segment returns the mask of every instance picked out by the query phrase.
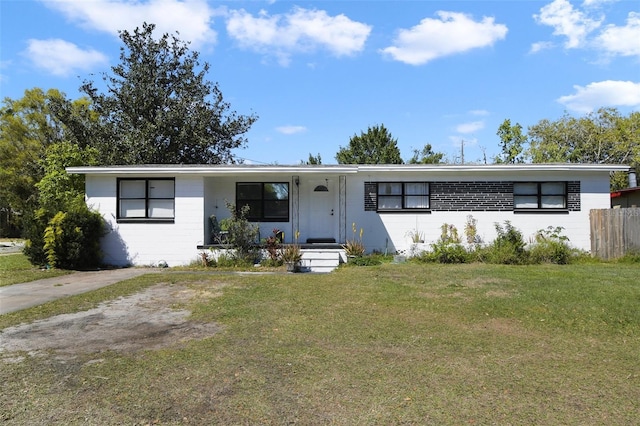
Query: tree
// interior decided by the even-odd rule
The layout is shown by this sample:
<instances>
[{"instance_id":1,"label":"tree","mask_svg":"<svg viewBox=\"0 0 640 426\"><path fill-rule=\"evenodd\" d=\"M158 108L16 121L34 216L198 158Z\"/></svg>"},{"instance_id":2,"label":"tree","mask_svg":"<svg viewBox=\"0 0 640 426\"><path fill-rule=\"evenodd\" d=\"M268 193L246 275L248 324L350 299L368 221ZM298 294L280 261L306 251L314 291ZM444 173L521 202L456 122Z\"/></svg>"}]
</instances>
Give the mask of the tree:
<instances>
[{"instance_id":1,"label":"tree","mask_svg":"<svg viewBox=\"0 0 640 426\"><path fill-rule=\"evenodd\" d=\"M362 132L359 136L355 135L351 138L348 147L341 147L335 156L339 164L402 164L403 160L401 159L400 152L397 146L397 141L382 124L378 126L369 127L366 133Z\"/></svg>"},{"instance_id":2,"label":"tree","mask_svg":"<svg viewBox=\"0 0 640 426\"><path fill-rule=\"evenodd\" d=\"M36 88L24 91L24 97L20 99L5 98L0 109L0 209L3 213L7 226L15 231L21 228L21 219L24 213L34 209L37 203L37 193L35 185L44 175L42 163L47 147L65 139L66 135L65 127L52 111L52 104L62 105L69 102L63 93L52 89L45 92L41 89Z\"/></svg>"},{"instance_id":3,"label":"tree","mask_svg":"<svg viewBox=\"0 0 640 426\"><path fill-rule=\"evenodd\" d=\"M321 165L322 163L321 156L319 153L315 156L313 156L310 152L309 155L307 162L301 161L301 164L312 165Z\"/></svg>"},{"instance_id":4,"label":"tree","mask_svg":"<svg viewBox=\"0 0 640 426\"><path fill-rule=\"evenodd\" d=\"M197 52L190 51L186 43L173 36L165 34L157 40L152 36L156 25L144 23L142 29L138 28L132 33L125 31L118 33L124 45L120 50L120 64L111 68L112 75L103 74L102 79L107 87L105 93L100 93L92 81L84 81L81 89L93 102L101 121L101 131L97 133L96 148L106 155L101 161L116 164L168 163L204 164L232 163L236 161L231 150L242 147L246 142L244 135L257 118L253 115L244 116L230 110L230 105L224 101L218 86L204 79L210 68L208 63L200 64Z\"/></svg>"},{"instance_id":5,"label":"tree","mask_svg":"<svg viewBox=\"0 0 640 426\"><path fill-rule=\"evenodd\" d=\"M431 144L427 144L421 149L423 150L414 149L412 158L407 162L410 164L442 164L445 153L433 152Z\"/></svg>"},{"instance_id":6,"label":"tree","mask_svg":"<svg viewBox=\"0 0 640 426\"><path fill-rule=\"evenodd\" d=\"M576 118L565 114L562 118L556 121L543 120L528 129L528 135L530 146L527 154L533 163L544 162L595 163L608 164L627 164L638 168L640 164L640 112L633 112L627 117L621 116L616 108L602 108L581 118ZM618 189L627 185L627 178L625 174L618 173L612 179L612 189Z\"/></svg>"},{"instance_id":7,"label":"tree","mask_svg":"<svg viewBox=\"0 0 640 426\"><path fill-rule=\"evenodd\" d=\"M523 151L528 137L522 131L522 126L518 123L512 126L510 120L506 119L500 126L496 134L500 137L502 154L500 156L496 156L494 160L497 163L506 163L508 164L523 163L524 161Z\"/></svg>"}]
</instances>

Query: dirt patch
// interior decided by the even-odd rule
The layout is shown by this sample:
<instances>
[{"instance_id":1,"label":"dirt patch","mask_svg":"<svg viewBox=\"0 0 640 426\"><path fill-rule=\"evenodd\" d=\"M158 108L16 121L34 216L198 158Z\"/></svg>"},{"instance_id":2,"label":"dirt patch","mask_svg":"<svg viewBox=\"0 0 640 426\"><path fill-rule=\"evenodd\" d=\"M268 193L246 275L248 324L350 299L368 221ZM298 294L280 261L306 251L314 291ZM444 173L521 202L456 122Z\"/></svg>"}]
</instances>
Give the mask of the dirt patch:
<instances>
[{"instance_id":1,"label":"dirt patch","mask_svg":"<svg viewBox=\"0 0 640 426\"><path fill-rule=\"evenodd\" d=\"M214 297L220 294L215 291L208 292L196 291L182 286L159 284L139 293L104 303L93 309L72 314L63 314L29 324L23 324L2 330L0 342L0 354L4 360L16 360L8 357L8 353L24 351L34 355L47 351L52 351L58 354L71 355L102 352L108 350L122 352L133 352L141 350L158 349L189 340L206 338L215 334L220 330L220 325L213 323L200 323L187 320L190 311L175 307L197 297Z\"/></svg>"}]
</instances>

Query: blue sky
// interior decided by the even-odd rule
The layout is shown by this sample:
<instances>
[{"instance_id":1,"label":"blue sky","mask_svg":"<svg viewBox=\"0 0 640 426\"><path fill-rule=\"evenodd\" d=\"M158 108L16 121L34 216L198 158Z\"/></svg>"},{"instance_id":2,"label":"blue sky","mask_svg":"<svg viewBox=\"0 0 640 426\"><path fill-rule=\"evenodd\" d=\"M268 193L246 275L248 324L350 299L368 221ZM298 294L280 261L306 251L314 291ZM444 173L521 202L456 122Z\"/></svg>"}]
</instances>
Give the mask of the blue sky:
<instances>
[{"instance_id":1,"label":"blue sky","mask_svg":"<svg viewBox=\"0 0 640 426\"><path fill-rule=\"evenodd\" d=\"M176 32L212 66L207 79L218 83L225 98L236 112L260 116L248 134L248 147L235 153L250 163L295 164L319 153L325 165L336 163L335 154L350 138L372 126L384 124L396 139L404 160L428 142L450 162L460 162L462 140L465 162L483 162L499 153L498 127L506 118L527 128L543 119L556 120L566 112L579 117L601 107L616 107L623 115L640 109L640 4L637 0L449 1L310 1L102 0L1 0L0 97L20 98L29 88L59 89L73 99L82 96L78 89L83 79L99 80L99 74L119 62L119 30L131 30L145 22L157 24L158 32Z\"/></svg>"}]
</instances>

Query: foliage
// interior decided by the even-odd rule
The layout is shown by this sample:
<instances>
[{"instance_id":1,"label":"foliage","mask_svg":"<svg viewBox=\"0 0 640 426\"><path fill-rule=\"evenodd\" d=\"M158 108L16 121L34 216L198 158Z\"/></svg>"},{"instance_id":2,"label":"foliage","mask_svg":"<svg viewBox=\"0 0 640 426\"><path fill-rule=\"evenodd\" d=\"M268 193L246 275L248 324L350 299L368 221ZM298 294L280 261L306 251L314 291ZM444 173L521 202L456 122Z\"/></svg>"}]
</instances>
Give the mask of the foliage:
<instances>
[{"instance_id":1,"label":"foliage","mask_svg":"<svg viewBox=\"0 0 640 426\"><path fill-rule=\"evenodd\" d=\"M408 162L410 164L442 164L445 154L438 152L434 152L431 144L427 144L420 150L414 148L413 155Z\"/></svg>"},{"instance_id":2,"label":"foliage","mask_svg":"<svg viewBox=\"0 0 640 426\"><path fill-rule=\"evenodd\" d=\"M478 248L482 243L482 238L478 235L477 226L477 220L472 215L468 215L466 219L465 228L464 226L464 231L466 242L470 248Z\"/></svg>"},{"instance_id":3,"label":"foliage","mask_svg":"<svg viewBox=\"0 0 640 426\"><path fill-rule=\"evenodd\" d=\"M461 239L455 226L448 224L443 224L441 227L441 235L436 243L431 244L431 252L428 252L420 256L423 260L435 261L441 263L464 263L468 261L468 254L464 247L461 243Z\"/></svg>"},{"instance_id":4,"label":"foliage","mask_svg":"<svg viewBox=\"0 0 640 426\"><path fill-rule=\"evenodd\" d=\"M525 248L526 243L521 232L510 223L510 221L505 221L504 227L497 223L494 224L497 233L497 237L489 246L482 250L481 258L489 263L504 264L526 264L528 261L528 254Z\"/></svg>"},{"instance_id":5,"label":"foliage","mask_svg":"<svg viewBox=\"0 0 640 426\"><path fill-rule=\"evenodd\" d=\"M370 255L365 256L359 256L352 259L346 264L349 266L376 266L382 264L380 256Z\"/></svg>"},{"instance_id":6,"label":"foliage","mask_svg":"<svg viewBox=\"0 0 640 426\"><path fill-rule=\"evenodd\" d=\"M621 116L615 108L602 108L579 119L565 114L562 118L556 121L543 120L528 129L529 147L527 155L533 163L552 162L628 164L640 170L640 112L636 111L631 113L628 117ZM625 174L617 174L612 180L612 189L619 189L627 186L627 179Z\"/></svg>"},{"instance_id":7,"label":"foliage","mask_svg":"<svg viewBox=\"0 0 640 426\"><path fill-rule=\"evenodd\" d=\"M545 229L539 230L536 234L534 243L529 250L530 260L533 263L543 263L566 264L570 262L573 252L570 246L568 237L562 235L563 227L554 227L550 226Z\"/></svg>"},{"instance_id":8,"label":"foliage","mask_svg":"<svg viewBox=\"0 0 640 426\"><path fill-rule=\"evenodd\" d=\"M41 180L35 185L39 193L39 206L50 212L59 211L74 203L77 198L82 198L84 191L84 176L66 173L65 167L97 164L98 153L94 148L88 147L83 149L76 145L65 141L50 145L46 151L46 156L42 163L45 174Z\"/></svg>"},{"instance_id":9,"label":"foliage","mask_svg":"<svg viewBox=\"0 0 640 426\"><path fill-rule=\"evenodd\" d=\"M270 260L272 264L277 264L281 259L281 250L283 239L283 233L278 228L274 228L271 235L264 240L264 246L266 250Z\"/></svg>"},{"instance_id":10,"label":"foliage","mask_svg":"<svg viewBox=\"0 0 640 426\"><path fill-rule=\"evenodd\" d=\"M353 235L351 239L347 239L345 244L342 246L347 256L359 257L364 255L366 250L364 244L362 240L364 230L361 227L359 233L359 237L357 240L356 237L357 229L355 221L352 225L352 229Z\"/></svg>"},{"instance_id":11,"label":"foliage","mask_svg":"<svg viewBox=\"0 0 640 426\"><path fill-rule=\"evenodd\" d=\"M219 86L204 79L210 67L208 63L200 64L198 53L190 51L187 44L176 37L165 34L158 38L154 34L155 25L145 23L142 28L136 28L133 33L124 30L118 34L124 45L120 50L120 64L111 68L112 75L103 74L102 79L106 87L105 93L100 93L93 81L84 81L81 90L91 98L100 117L101 131L96 133L96 147L106 156L101 160L110 164L214 164L235 162L232 150L243 146L246 142L244 135L257 118L253 115L243 116L231 111L229 103L224 101Z\"/></svg>"},{"instance_id":12,"label":"foliage","mask_svg":"<svg viewBox=\"0 0 640 426\"><path fill-rule=\"evenodd\" d=\"M227 202L226 205L231 214L230 218L224 219L221 223L227 232L227 242L233 247L236 257L241 260L252 261L258 258L258 247L256 243L259 234L259 230L257 225L251 223L247 218L249 211L249 206L247 205L237 208L234 204Z\"/></svg>"},{"instance_id":13,"label":"foliage","mask_svg":"<svg viewBox=\"0 0 640 426\"><path fill-rule=\"evenodd\" d=\"M408 237L411 239L412 243L424 243L424 232L421 231L417 229L413 229L407 233Z\"/></svg>"},{"instance_id":14,"label":"foliage","mask_svg":"<svg viewBox=\"0 0 640 426\"><path fill-rule=\"evenodd\" d=\"M321 165L322 163L321 155L319 153L315 156L310 153L307 161L305 162L300 162L307 165Z\"/></svg>"},{"instance_id":15,"label":"foliage","mask_svg":"<svg viewBox=\"0 0 640 426\"><path fill-rule=\"evenodd\" d=\"M501 142L500 144L502 153L494 159L496 163L505 163L509 164L522 163L524 162L524 146L527 140L526 134L523 134L522 130L522 126L518 123L512 126L510 120L506 119L500 126L497 132Z\"/></svg>"},{"instance_id":16,"label":"foliage","mask_svg":"<svg viewBox=\"0 0 640 426\"><path fill-rule=\"evenodd\" d=\"M291 263L296 264L300 262L302 257L301 248L298 242L299 235L299 231L296 231L293 243L285 245L281 250L280 255L281 259L286 263Z\"/></svg>"},{"instance_id":17,"label":"foliage","mask_svg":"<svg viewBox=\"0 0 640 426\"><path fill-rule=\"evenodd\" d=\"M102 259L100 248L100 239L104 234L104 222L102 217L99 213L90 211L87 207L77 208L67 212L59 212L50 219L44 232L43 241L43 248L48 264L52 267L67 269L86 269L100 266Z\"/></svg>"},{"instance_id":18,"label":"foliage","mask_svg":"<svg viewBox=\"0 0 640 426\"><path fill-rule=\"evenodd\" d=\"M390 133L382 124L378 126L369 127L366 133L362 131L359 136L355 135L350 138L349 147L341 147L336 155L336 159L339 164L401 164L403 163L397 143L397 139L394 139Z\"/></svg>"}]
</instances>

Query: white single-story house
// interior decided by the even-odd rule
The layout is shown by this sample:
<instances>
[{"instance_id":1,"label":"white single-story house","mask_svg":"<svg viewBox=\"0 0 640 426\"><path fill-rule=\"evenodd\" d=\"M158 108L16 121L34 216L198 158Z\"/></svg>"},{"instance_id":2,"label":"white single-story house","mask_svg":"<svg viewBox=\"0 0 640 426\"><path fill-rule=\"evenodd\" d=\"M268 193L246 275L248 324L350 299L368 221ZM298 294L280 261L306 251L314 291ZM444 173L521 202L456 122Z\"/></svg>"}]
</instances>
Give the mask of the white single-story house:
<instances>
[{"instance_id":1,"label":"white single-story house","mask_svg":"<svg viewBox=\"0 0 640 426\"><path fill-rule=\"evenodd\" d=\"M69 167L67 172L86 175L86 203L103 215L108 225L108 232L102 243L105 263L115 265L154 265L164 261L170 266L187 264L198 258L199 249L212 243L210 218L213 214L219 221L231 215L225 204L250 205L249 218L258 225L262 239L269 236L274 228L284 231L286 243L292 243L297 231L301 244L333 244L337 247L349 239L362 237L366 250L393 254L411 249L413 233L420 233L428 246L440 237L443 223L454 225L462 236L469 214L477 221L478 235L487 243L496 237L495 224L509 221L528 239L549 226L562 227L573 247L590 250L589 210L610 208L609 176L611 171L627 171L628 166L593 164L524 164L519 165L151 165L91 167Z\"/></svg>"}]
</instances>

